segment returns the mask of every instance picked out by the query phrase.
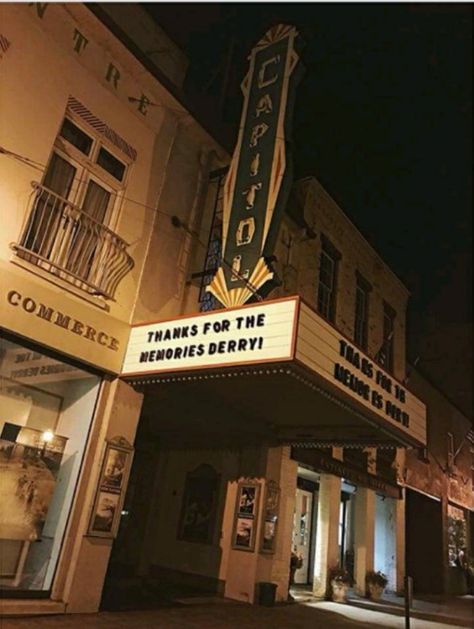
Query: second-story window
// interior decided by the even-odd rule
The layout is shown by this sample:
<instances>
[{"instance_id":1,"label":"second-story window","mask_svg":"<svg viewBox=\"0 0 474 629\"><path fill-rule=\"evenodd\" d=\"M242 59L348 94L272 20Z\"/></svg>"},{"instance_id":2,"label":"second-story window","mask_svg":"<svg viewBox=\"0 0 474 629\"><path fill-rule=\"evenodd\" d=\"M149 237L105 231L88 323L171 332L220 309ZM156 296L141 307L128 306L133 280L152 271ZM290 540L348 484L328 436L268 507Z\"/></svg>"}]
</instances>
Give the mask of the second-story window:
<instances>
[{"instance_id":1,"label":"second-story window","mask_svg":"<svg viewBox=\"0 0 474 629\"><path fill-rule=\"evenodd\" d=\"M86 131L75 121L65 117L60 130L43 180L43 186L59 196L69 200L95 221L109 225L113 222L113 211L117 204L117 198L123 188L127 167L126 163L113 154L109 148L104 145L101 138L95 136L88 130Z\"/></svg>"},{"instance_id":2,"label":"second-story window","mask_svg":"<svg viewBox=\"0 0 474 629\"><path fill-rule=\"evenodd\" d=\"M317 307L320 314L331 322L335 322L337 275L338 262L340 258L340 254L325 236L322 236L322 246L320 260L319 281Z\"/></svg>"},{"instance_id":3,"label":"second-story window","mask_svg":"<svg viewBox=\"0 0 474 629\"><path fill-rule=\"evenodd\" d=\"M111 298L119 281L133 267L133 262L125 251L126 244L113 230L117 217L117 210L124 191L130 160L108 141L105 136L68 112L62 123L54 144L42 181L33 185L35 190L30 211L20 241L15 247L18 256L86 292Z\"/></svg>"},{"instance_id":4,"label":"second-story window","mask_svg":"<svg viewBox=\"0 0 474 629\"><path fill-rule=\"evenodd\" d=\"M369 295L371 288L369 283L358 273L356 273L356 294L355 313L354 336L354 341L363 349L367 352L368 342L368 329L369 307Z\"/></svg>"},{"instance_id":5,"label":"second-story window","mask_svg":"<svg viewBox=\"0 0 474 629\"><path fill-rule=\"evenodd\" d=\"M383 340L382 345L376 357L378 361L387 371L392 372L393 370L394 354L394 330L395 312L388 304L384 302L383 319Z\"/></svg>"}]
</instances>

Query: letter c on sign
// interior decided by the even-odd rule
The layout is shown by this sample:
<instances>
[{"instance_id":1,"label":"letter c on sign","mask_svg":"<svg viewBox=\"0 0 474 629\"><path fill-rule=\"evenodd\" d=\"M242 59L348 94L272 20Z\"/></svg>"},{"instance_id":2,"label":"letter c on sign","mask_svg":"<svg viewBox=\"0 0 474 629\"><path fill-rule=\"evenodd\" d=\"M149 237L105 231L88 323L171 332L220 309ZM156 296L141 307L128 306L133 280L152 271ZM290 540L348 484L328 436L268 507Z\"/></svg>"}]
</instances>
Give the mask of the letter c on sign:
<instances>
[{"instance_id":1,"label":"letter c on sign","mask_svg":"<svg viewBox=\"0 0 474 629\"><path fill-rule=\"evenodd\" d=\"M104 332L100 332L97 337L97 342L100 344L104 346L107 345L108 336Z\"/></svg>"},{"instance_id":2,"label":"letter c on sign","mask_svg":"<svg viewBox=\"0 0 474 629\"><path fill-rule=\"evenodd\" d=\"M7 298L8 302L12 305L15 306L19 305L21 298L21 294L14 290L13 290L8 293ZM19 300L15 301L14 302L15 295L18 299Z\"/></svg>"}]
</instances>

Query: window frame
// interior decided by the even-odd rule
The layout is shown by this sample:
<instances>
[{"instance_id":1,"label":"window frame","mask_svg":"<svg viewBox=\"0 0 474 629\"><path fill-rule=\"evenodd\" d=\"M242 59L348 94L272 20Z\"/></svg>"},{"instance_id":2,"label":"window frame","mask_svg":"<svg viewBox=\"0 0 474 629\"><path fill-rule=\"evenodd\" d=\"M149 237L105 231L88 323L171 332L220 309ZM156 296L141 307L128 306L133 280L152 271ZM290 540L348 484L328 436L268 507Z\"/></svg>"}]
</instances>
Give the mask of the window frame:
<instances>
[{"instance_id":1,"label":"window frame","mask_svg":"<svg viewBox=\"0 0 474 629\"><path fill-rule=\"evenodd\" d=\"M383 364L384 369L390 373L393 373L394 369L395 339L395 328L396 312L387 302L383 301L383 319L382 317L383 335L382 350L385 355L384 366ZM388 334L386 334L387 328L385 323L390 320L390 330Z\"/></svg>"},{"instance_id":2,"label":"window frame","mask_svg":"<svg viewBox=\"0 0 474 629\"><path fill-rule=\"evenodd\" d=\"M331 323L335 323L336 317L337 294L338 282L338 269L341 256L339 252L324 234L321 234L321 247L319 259L319 271L318 286L316 304L317 310L320 315ZM322 270L324 257L330 261L332 265L331 274L331 286L327 286L322 279Z\"/></svg>"},{"instance_id":3,"label":"window frame","mask_svg":"<svg viewBox=\"0 0 474 629\"><path fill-rule=\"evenodd\" d=\"M89 128L75 115L67 109L61 120L51 151L42 181L48 169L54 152L67 161L77 170L75 175L68 200L82 210L90 179L111 193L108 206L102 224L114 231L118 223L124 197L124 193L128 180L133 161L127 156L118 153L116 148L100 134ZM70 121L93 141L88 156L61 135L61 130L66 119ZM96 162L102 147L115 158L125 166L124 173L121 182Z\"/></svg>"},{"instance_id":4,"label":"window frame","mask_svg":"<svg viewBox=\"0 0 474 629\"><path fill-rule=\"evenodd\" d=\"M355 300L354 315L354 343L357 345L367 353L368 349L369 311L370 313L370 294L372 287L370 283L356 270ZM365 300L365 316L361 321L362 328L361 337L359 337L358 329L361 327L358 324L358 297L359 293L364 294Z\"/></svg>"}]
</instances>

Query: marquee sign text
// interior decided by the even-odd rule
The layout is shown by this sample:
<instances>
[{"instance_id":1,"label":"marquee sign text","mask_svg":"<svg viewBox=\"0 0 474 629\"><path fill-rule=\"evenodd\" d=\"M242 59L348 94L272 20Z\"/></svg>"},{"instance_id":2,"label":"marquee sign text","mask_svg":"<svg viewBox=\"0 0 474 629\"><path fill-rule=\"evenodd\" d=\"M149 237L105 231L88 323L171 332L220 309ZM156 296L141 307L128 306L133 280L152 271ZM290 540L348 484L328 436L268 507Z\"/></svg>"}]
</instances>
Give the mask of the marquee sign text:
<instances>
[{"instance_id":1,"label":"marquee sign text","mask_svg":"<svg viewBox=\"0 0 474 629\"><path fill-rule=\"evenodd\" d=\"M406 393L404 389L376 366L367 358L360 355L359 351L353 348L347 341L339 339L339 356L350 365L349 369L339 362L335 362L334 377L358 396L368 401L378 410L382 410L390 417L404 426L409 428L409 414L402 408L406 401ZM393 396L391 400L384 398L383 394L370 386L366 380L373 381L387 393ZM354 366L362 376L353 373ZM394 396L397 403L392 400Z\"/></svg>"},{"instance_id":2,"label":"marquee sign text","mask_svg":"<svg viewBox=\"0 0 474 629\"><path fill-rule=\"evenodd\" d=\"M297 300L293 298L264 304L188 317L170 321L141 325L132 328L123 368L122 375L140 374L242 364L288 360L292 358L293 341L297 307Z\"/></svg>"}]
</instances>

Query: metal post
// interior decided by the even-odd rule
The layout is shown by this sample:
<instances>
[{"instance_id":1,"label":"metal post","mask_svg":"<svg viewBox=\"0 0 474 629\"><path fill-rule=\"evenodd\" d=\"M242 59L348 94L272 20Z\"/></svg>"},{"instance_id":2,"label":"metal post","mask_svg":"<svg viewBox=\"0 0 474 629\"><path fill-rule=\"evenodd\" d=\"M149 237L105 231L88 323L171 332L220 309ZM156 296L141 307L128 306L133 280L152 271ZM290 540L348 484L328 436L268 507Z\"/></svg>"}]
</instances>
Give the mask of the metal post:
<instances>
[{"instance_id":1,"label":"metal post","mask_svg":"<svg viewBox=\"0 0 474 629\"><path fill-rule=\"evenodd\" d=\"M413 590L413 578L405 575L404 582L404 586L405 608L405 629L410 629L410 607L412 606Z\"/></svg>"}]
</instances>

